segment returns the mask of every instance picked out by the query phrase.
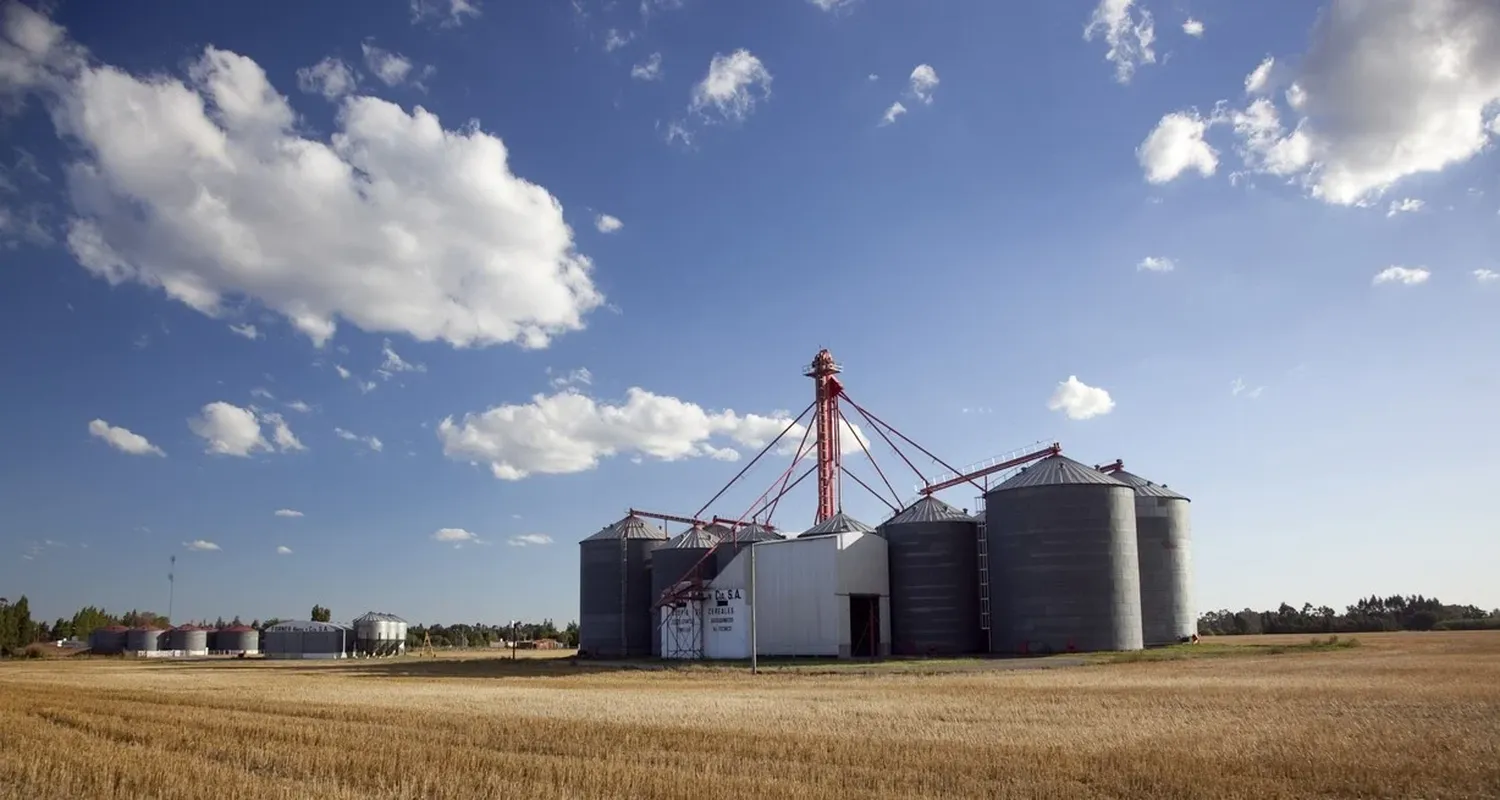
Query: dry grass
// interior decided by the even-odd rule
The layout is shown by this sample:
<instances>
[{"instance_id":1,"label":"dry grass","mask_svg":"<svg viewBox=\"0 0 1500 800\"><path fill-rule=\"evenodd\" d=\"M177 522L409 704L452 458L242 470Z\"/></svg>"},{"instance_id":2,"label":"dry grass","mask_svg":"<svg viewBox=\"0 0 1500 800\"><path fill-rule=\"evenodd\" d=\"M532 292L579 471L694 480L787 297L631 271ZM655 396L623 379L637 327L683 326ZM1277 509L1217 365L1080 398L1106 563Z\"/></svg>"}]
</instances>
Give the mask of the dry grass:
<instances>
[{"instance_id":1,"label":"dry grass","mask_svg":"<svg viewBox=\"0 0 1500 800\"><path fill-rule=\"evenodd\" d=\"M1361 635L1359 648L1297 649L1311 637L1233 639L1239 656L1017 670L974 661L945 674L941 664L865 670L863 674L791 667L754 677L733 666L662 671L605 669L536 656L514 662L487 653L377 662L253 662L158 663L89 659L0 664L0 796L34 798L585 798L865 798L1044 797L1067 798L1472 798L1500 796L1500 633Z\"/></svg>"}]
</instances>

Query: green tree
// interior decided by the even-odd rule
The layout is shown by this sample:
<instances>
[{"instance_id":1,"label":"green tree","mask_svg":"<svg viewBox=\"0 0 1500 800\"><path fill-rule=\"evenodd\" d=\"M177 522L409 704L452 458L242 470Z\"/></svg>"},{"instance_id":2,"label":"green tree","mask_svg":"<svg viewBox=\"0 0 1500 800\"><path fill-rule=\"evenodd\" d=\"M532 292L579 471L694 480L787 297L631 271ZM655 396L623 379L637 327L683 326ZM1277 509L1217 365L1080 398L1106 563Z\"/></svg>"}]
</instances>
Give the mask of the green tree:
<instances>
[{"instance_id":1,"label":"green tree","mask_svg":"<svg viewBox=\"0 0 1500 800\"><path fill-rule=\"evenodd\" d=\"M331 613L330 609L315 604L311 612L311 620L317 622L329 622L331 619Z\"/></svg>"}]
</instances>

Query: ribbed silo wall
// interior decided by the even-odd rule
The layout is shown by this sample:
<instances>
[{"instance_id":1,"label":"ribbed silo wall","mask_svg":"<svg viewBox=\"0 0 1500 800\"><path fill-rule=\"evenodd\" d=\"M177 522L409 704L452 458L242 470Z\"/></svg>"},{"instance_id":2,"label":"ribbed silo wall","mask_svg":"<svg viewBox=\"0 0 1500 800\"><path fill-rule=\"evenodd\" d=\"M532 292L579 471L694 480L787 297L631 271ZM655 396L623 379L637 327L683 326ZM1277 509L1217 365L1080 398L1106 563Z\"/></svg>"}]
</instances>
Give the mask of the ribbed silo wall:
<instances>
[{"instance_id":1,"label":"ribbed silo wall","mask_svg":"<svg viewBox=\"0 0 1500 800\"><path fill-rule=\"evenodd\" d=\"M104 627L93 630L89 638L91 652L99 654L107 654L111 655L122 653L126 645L127 631L121 628Z\"/></svg>"},{"instance_id":2,"label":"ribbed silo wall","mask_svg":"<svg viewBox=\"0 0 1500 800\"><path fill-rule=\"evenodd\" d=\"M1176 643L1196 633L1197 623L1191 588L1191 547L1189 501L1185 499L1148 496L1137 496L1135 502L1141 594L1141 609L1144 644L1148 646Z\"/></svg>"},{"instance_id":3,"label":"ribbed silo wall","mask_svg":"<svg viewBox=\"0 0 1500 800\"><path fill-rule=\"evenodd\" d=\"M167 649L185 654L196 655L205 654L209 651L208 631L199 629L173 629L168 634L168 644Z\"/></svg>"},{"instance_id":4,"label":"ribbed silo wall","mask_svg":"<svg viewBox=\"0 0 1500 800\"><path fill-rule=\"evenodd\" d=\"M1142 648L1141 603L1134 492L1125 485L1057 484L990 492L986 497L986 529L991 610L990 651L996 653L1134 650Z\"/></svg>"},{"instance_id":5,"label":"ribbed silo wall","mask_svg":"<svg viewBox=\"0 0 1500 800\"><path fill-rule=\"evenodd\" d=\"M650 656L655 626L651 613L652 591L651 554L663 544L660 539L605 539L580 542L580 649L599 657Z\"/></svg>"},{"instance_id":6,"label":"ribbed silo wall","mask_svg":"<svg viewBox=\"0 0 1500 800\"><path fill-rule=\"evenodd\" d=\"M978 567L978 522L957 520L934 520L882 526L880 533L888 542L890 601L891 648L893 653L908 655L949 655L979 652L986 646L981 642Z\"/></svg>"},{"instance_id":7,"label":"ribbed silo wall","mask_svg":"<svg viewBox=\"0 0 1500 800\"><path fill-rule=\"evenodd\" d=\"M699 565L698 573L702 580L707 581L717 574L717 561L709 548L660 547L651 552L651 583L650 604L654 605L668 588L685 579L695 565ZM652 641L652 655L661 655L661 634L660 611L653 611L651 618L653 630Z\"/></svg>"},{"instance_id":8,"label":"ribbed silo wall","mask_svg":"<svg viewBox=\"0 0 1500 800\"><path fill-rule=\"evenodd\" d=\"M258 653L261 649L259 632L249 627L242 629L227 629L219 631L215 638L213 649L218 652L233 653Z\"/></svg>"},{"instance_id":9,"label":"ribbed silo wall","mask_svg":"<svg viewBox=\"0 0 1500 800\"><path fill-rule=\"evenodd\" d=\"M166 633L165 631L153 629L136 628L127 631L125 649L130 652L155 652L161 650Z\"/></svg>"}]
</instances>

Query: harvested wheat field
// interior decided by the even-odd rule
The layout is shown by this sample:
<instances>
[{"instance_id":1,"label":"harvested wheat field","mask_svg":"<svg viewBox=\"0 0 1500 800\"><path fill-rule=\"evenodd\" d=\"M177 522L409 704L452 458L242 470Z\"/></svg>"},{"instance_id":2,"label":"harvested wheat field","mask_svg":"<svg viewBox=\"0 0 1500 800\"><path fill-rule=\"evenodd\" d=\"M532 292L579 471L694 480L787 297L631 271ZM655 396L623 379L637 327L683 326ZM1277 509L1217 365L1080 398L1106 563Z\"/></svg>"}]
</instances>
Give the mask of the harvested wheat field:
<instances>
[{"instance_id":1,"label":"harvested wheat field","mask_svg":"<svg viewBox=\"0 0 1500 800\"><path fill-rule=\"evenodd\" d=\"M1056 668L1012 669L1002 662L911 663L844 668L789 666L753 677L740 668L620 669L575 666L565 659L444 658L332 663L239 661L163 663L88 658L0 664L0 795L30 798L693 798L953 798L957 797L1472 798L1500 796L1500 633L1361 634L1358 647L1308 647L1308 637L1245 637L1166 660L1058 660Z\"/></svg>"}]
</instances>

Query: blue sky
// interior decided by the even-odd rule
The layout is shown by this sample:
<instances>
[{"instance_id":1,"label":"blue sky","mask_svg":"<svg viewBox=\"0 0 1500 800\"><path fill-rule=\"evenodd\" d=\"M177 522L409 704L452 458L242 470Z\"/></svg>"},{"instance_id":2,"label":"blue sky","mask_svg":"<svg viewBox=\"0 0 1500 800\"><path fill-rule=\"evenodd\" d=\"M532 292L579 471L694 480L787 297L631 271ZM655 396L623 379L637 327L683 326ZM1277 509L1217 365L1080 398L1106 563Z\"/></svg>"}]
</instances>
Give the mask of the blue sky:
<instances>
[{"instance_id":1,"label":"blue sky","mask_svg":"<svg viewBox=\"0 0 1500 800\"><path fill-rule=\"evenodd\" d=\"M1091 464L1116 459L1193 497L1197 598L1202 609L1308 601L1339 606L1374 592L1419 592L1495 608L1500 536L1485 504L1500 388L1500 197L1493 143L1500 137L1500 12L1480 3L1269 3L1254 9L1208 0L1025 4L806 0L486 3L425 0L313 8L271 17L252 4L139 4L130 9L6 4L0 56L0 248L0 586L50 618L85 604L165 610L167 557L177 555L176 616L302 617L317 602L346 619L373 607L424 622L577 616L577 541L635 506L690 514L812 398L801 368L821 346L842 361L850 396L946 460L965 465L1042 439ZM737 516L790 460L784 455L756 468L716 511ZM789 529L812 523L812 496L798 489L775 520ZM873 524L888 510L846 480L844 508ZM917 481L881 443L875 456L906 497Z\"/></svg>"}]
</instances>

